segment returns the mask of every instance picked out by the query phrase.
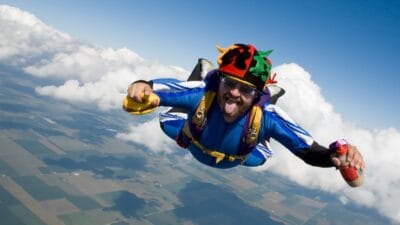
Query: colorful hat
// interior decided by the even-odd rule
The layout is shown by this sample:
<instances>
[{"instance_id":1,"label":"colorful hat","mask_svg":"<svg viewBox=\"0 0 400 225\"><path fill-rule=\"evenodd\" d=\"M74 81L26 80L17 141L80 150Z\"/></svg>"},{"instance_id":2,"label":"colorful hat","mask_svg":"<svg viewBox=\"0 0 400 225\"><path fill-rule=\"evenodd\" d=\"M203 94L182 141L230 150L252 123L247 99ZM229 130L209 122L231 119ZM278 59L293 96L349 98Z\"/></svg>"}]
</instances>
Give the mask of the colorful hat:
<instances>
[{"instance_id":1,"label":"colorful hat","mask_svg":"<svg viewBox=\"0 0 400 225\"><path fill-rule=\"evenodd\" d=\"M258 90L263 91L264 86L268 79L270 75L272 64L267 57L273 50L265 51L259 51L253 46L249 44L235 44L225 48L217 47L221 54L218 58L219 70L222 74L228 75L239 80L252 85L256 87Z\"/></svg>"}]
</instances>

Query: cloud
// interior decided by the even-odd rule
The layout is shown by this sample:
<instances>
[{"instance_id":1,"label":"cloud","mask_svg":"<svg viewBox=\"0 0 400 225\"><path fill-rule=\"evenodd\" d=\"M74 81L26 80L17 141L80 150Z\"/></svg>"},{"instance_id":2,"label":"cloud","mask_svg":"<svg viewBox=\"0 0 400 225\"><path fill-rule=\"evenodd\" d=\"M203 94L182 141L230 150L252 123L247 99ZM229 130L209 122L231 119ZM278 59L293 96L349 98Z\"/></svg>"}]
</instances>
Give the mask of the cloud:
<instances>
[{"instance_id":1,"label":"cloud","mask_svg":"<svg viewBox=\"0 0 400 225\"><path fill-rule=\"evenodd\" d=\"M126 48L122 48L117 50L90 45L46 25L32 14L10 6L0 5L0 26L2 35L0 37L0 63L15 66L34 76L65 82L61 85L49 85L35 88L39 94L45 95L72 102L85 103L94 103L101 109L120 108L121 100L126 91L128 84L137 79L149 79L157 77L168 77L172 76L184 79L188 75L187 71L175 66L168 66L155 62L143 59L134 52Z\"/></svg>"},{"instance_id":2,"label":"cloud","mask_svg":"<svg viewBox=\"0 0 400 225\"><path fill-rule=\"evenodd\" d=\"M0 5L0 63L15 66L34 76L42 78L49 83L35 89L37 93L73 103L93 104L104 110L121 108L121 101L126 92L127 84L137 79L151 79L157 77L174 77L183 80L189 73L178 67L164 65L141 58L134 52L126 48L116 49L97 47L81 41L44 24L32 14L10 6ZM398 130L391 128L376 130L366 130L344 120L324 98L319 87L311 80L311 75L300 66L293 63L278 66L273 69L278 75L279 85L285 88L286 94L277 102L292 118L305 128L322 144L326 145L339 138L344 138L358 147L363 154L366 162L365 183L363 187L352 189L346 186L339 173L333 169L323 169L308 166L274 141L272 145L276 155L268 162L267 170L286 177L304 186L321 189L336 194L343 203L354 202L361 205L376 208L379 212L395 221L400 223L400 210L398 206L400 199L400 175L397 171L400 166L400 134ZM158 120L150 120L138 126L131 126L128 132L117 134L118 138L143 144L155 152L171 152L177 149L174 142L165 136L159 128Z\"/></svg>"},{"instance_id":3,"label":"cloud","mask_svg":"<svg viewBox=\"0 0 400 225\"><path fill-rule=\"evenodd\" d=\"M0 5L0 25L1 29L0 42L0 60L10 65L26 65L38 60L47 60L48 56L54 54L60 50L58 49L71 50L76 47L74 44L74 40L67 34L58 31L48 26L31 14L20 9L5 5Z\"/></svg>"},{"instance_id":4,"label":"cloud","mask_svg":"<svg viewBox=\"0 0 400 225\"><path fill-rule=\"evenodd\" d=\"M286 90L286 94L279 100L278 105L284 109L292 118L305 128L322 144L327 145L337 139L342 138L357 146L362 153L367 166L365 172L365 183L362 187L354 189L348 187L341 177L339 172L332 169L326 169L307 166L277 143L272 143L275 155L267 169L286 177L304 186L321 189L338 195L340 200L345 203L352 202L364 206L376 208L379 212L395 221L400 223L400 210L397 205L400 200L400 175L397 171L400 166L400 151L396 151L400 145L400 134L398 130L391 128L376 130L369 130L360 128L349 122L345 122L340 115L334 112L333 108L323 97L319 88L311 79L311 75L297 64L284 64L273 69L278 75L279 84Z\"/></svg>"},{"instance_id":5,"label":"cloud","mask_svg":"<svg viewBox=\"0 0 400 225\"><path fill-rule=\"evenodd\" d=\"M117 138L128 141L131 141L145 145L149 149L157 153L163 152L167 153L171 153L176 150L176 142L168 137L161 131L158 119L153 119L137 126L131 126L128 133L121 133L117 134Z\"/></svg>"}]
</instances>

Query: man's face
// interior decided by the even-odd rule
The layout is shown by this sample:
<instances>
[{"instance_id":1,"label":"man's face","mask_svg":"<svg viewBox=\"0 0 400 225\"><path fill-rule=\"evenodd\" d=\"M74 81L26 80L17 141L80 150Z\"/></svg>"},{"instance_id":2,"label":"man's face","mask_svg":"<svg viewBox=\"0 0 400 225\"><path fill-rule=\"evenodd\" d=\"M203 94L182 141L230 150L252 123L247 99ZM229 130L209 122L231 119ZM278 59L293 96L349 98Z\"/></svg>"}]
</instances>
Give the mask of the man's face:
<instances>
[{"instance_id":1,"label":"man's face","mask_svg":"<svg viewBox=\"0 0 400 225\"><path fill-rule=\"evenodd\" d=\"M245 112L251 107L256 95L256 90L248 85L243 84L227 77L222 77L220 83L217 95L217 100L222 112L223 112L224 120L229 123L233 122L240 116L244 115Z\"/></svg>"}]
</instances>

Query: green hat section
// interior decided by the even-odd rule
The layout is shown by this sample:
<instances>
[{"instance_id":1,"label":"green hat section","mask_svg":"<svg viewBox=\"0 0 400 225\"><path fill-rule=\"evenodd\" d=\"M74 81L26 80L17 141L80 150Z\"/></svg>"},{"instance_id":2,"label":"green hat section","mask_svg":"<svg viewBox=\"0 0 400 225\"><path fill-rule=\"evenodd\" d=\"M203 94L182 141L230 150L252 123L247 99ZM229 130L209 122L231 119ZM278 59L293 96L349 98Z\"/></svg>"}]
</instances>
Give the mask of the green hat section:
<instances>
[{"instance_id":1,"label":"green hat section","mask_svg":"<svg viewBox=\"0 0 400 225\"><path fill-rule=\"evenodd\" d=\"M272 66L269 60L266 60L267 56L269 56L273 51L274 50L270 50L266 51L257 51L254 56L253 59L255 63L255 65L250 67L248 71L256 76L260 76L261 80L265 82L266 82L268 78L270 75L270 73Z\"/></svg>"}]
</instances>

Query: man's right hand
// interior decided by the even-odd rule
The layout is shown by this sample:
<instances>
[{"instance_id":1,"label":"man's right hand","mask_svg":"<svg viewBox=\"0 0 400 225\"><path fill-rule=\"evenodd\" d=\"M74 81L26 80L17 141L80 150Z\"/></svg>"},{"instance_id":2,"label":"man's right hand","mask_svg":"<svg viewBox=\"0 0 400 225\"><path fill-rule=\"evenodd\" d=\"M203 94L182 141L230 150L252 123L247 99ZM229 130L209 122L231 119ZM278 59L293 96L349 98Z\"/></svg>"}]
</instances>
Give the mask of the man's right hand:
<instances>
[{"instance_id":1,"label":"man's right hand","mask_svg":"<svg viewBox=\"0 0 400 225\"><path fill-rule=\"evenodd\" d=\"M144 82L136 82L138 83L133 83L128 86L127 95L135 101L141 103L145 103L149 97L153 92L153 91L149 84ZM158 106L159 102L157 99L154 99L151 103L152 106Z\"/></svg>"}]
</instances>

